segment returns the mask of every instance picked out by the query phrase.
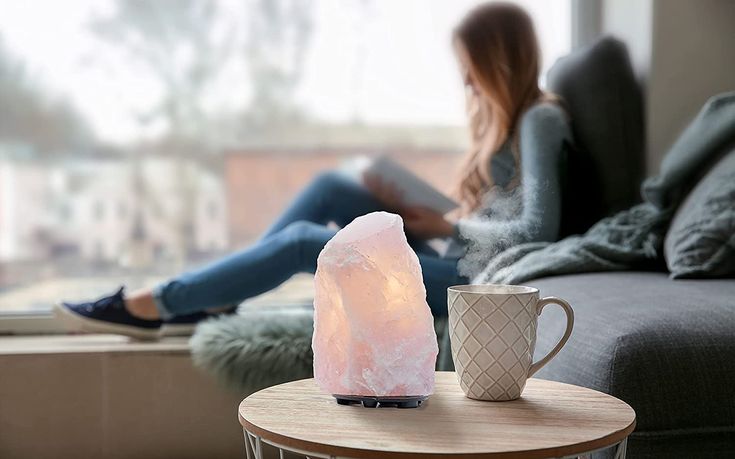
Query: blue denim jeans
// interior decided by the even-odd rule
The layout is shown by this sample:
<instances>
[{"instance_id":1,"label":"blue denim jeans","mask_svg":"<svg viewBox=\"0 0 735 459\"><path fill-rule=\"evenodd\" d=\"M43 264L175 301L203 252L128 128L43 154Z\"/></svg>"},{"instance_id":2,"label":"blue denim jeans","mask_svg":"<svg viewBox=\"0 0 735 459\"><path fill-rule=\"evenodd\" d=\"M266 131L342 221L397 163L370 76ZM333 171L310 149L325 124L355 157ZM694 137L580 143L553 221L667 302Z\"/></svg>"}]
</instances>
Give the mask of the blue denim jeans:
<instances>
[{"instance_id":1,"label":"blue denim jeans","mask_svg":"<svg viewBox=\"0 0 735 459\"><path fill-rule=\"evenodd\" d=\"M287 209L254 245L196 270L180 275L155 288L153 292L161 316L166 318L237 303L277 287L296 273L314 273L320 251L337 230L327 227L331 222L342 228L357 217L374 211L383 210L383 206L362 186L337 173L329 172L320 175L295 199ZM428 303L435 316L447 316L446 288L467 281L457 273L457 259L442 258L422 240L408 240L417 254L422 268Z\"/></svg>"}]
</instances>

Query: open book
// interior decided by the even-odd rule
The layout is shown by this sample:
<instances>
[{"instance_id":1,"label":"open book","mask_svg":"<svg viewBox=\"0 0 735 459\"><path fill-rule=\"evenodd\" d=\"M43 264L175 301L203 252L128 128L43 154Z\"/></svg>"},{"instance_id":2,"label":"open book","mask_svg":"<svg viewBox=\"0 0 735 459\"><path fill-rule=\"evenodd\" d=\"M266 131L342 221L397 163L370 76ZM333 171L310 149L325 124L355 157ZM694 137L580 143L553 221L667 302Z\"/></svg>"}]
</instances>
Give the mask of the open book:
<instances>
[{"instance_id":1,"label":"open book","mask_svg":"<svg viewBox=\"0 0 735 459\"><path fill-rule=\"evenodd\" d=\"M401 195L406 205L427 208L441 214L444 214L458 207L458 204L428 183L398 163L385 156L375 158L361 157L353 161L347 166L349 173L362 183L362 178L365 173L378 177L383 183L392 184Z\"/></svg>"}]
</instances>

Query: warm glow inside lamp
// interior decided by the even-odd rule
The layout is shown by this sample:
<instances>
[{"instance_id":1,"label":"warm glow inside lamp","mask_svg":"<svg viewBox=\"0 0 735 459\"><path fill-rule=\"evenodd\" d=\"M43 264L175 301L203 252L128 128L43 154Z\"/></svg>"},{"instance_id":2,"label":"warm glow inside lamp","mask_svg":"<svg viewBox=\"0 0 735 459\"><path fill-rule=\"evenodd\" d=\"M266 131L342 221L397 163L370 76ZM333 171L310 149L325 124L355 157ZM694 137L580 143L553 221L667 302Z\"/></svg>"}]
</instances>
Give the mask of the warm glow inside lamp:
<instances>
[{"instance_id":1,"label":"warm glow inside lamp","mask_svg":"<svg viewBox=\"0 0 735 459\"><path fill-rule=\"evenodd\" d=\"M433 392L436 360L438 348L432 315L428 306L418 257L408 244L400 216L385 212L375 212L357 218L338 232L326 245L319 256L315 278L314 325L313 345L315 378L321 389L335 396L339 404L358 402L368 407L383 406L416 407Z\"/></svg>"}]
</instances>

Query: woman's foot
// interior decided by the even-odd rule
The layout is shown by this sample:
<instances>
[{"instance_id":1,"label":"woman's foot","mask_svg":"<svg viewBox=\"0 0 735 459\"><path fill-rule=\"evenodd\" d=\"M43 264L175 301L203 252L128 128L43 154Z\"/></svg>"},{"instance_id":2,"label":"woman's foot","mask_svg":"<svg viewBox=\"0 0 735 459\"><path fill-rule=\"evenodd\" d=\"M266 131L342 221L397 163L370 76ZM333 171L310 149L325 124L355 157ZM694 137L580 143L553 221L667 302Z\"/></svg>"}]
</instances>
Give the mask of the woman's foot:
<instances>
[{"instance_id":1,"label":"woman's foot","mask_svg":"<svg viewBox=\"0 0 735 459\"><path fill-rule=\"evenodd\" d=\"M143 340L158 339L162 321L157 319L151 320L142 319L130 313L126 307L123 286L116 293L91 302L73 303L62 302L56 305L55 314L71 331L79 331L91 333L108 333L124 335Z\"/></svg>"}]
</instances>

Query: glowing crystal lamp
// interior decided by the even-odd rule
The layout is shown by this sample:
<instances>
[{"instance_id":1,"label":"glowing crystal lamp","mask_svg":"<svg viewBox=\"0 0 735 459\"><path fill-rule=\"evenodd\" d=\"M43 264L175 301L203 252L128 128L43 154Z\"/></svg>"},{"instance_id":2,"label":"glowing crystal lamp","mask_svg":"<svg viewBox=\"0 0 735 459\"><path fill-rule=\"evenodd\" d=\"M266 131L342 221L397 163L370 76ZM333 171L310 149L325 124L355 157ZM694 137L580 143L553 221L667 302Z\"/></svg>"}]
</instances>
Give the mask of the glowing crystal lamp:
<instances>
[{"instance_id":1,"label":"glowing crystal lamp","mask_svg":"<svg viewBox=\"0 0 735 459\"><path fill-rule=\"evenodd\" d=\"M433 392L435 364L438 350L432 315L428 306L418 258L407 242L400 216L384 212L376 212L357 218L338 232L326 245L319 256L315 280L315 301L313 346L315 379L322 390L334 395L339 403L359 402L371 407L390 404L401 407L415 407Z\"/></svg>"}]
</instances>

